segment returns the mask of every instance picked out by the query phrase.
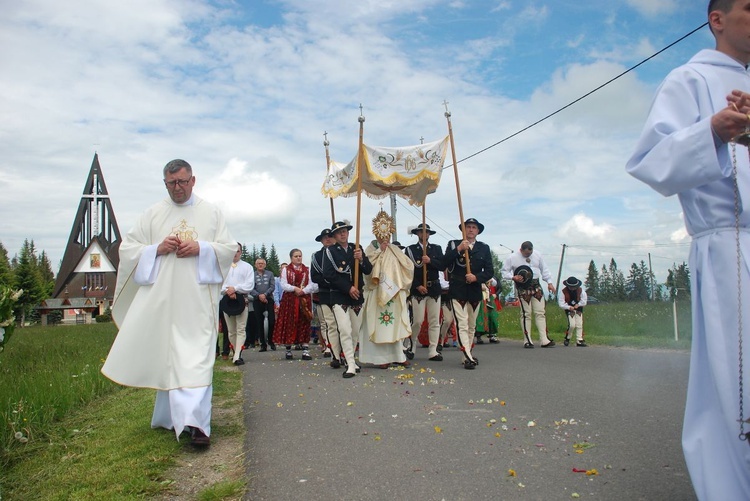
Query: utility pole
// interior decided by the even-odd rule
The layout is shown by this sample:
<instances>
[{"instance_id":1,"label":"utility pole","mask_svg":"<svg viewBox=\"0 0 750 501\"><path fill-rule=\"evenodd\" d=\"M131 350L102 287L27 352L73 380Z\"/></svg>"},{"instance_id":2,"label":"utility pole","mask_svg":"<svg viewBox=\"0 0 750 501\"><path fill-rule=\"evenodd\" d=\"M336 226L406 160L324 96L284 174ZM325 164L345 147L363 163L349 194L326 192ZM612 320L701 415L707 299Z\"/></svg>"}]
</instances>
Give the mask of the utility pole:
<instances>
[{"instance_id":1,"label":"utility pole","mask_svg":"<svg viewBox=\"0 0 750 501\"><path fill-rule=\"evenodd\" d=\"M651 301L653 302L655 299L655 288L653 271L652 270L651 254L649 251L648 255L649 267L649 276L651 287Z\"/></svg>"},{"instance_id":2,"label":"utility pole","mask_svg":"<svg viewBox=\"0 0 750 501\"><path fill-rule=\"evenodd\" d=\"M562 250L559 267L558 272L556 287L555 286L556 291L559 290L560 281L561 277L561 273L563 265L564 258L566 246L566 244L562 244Z\"/></svg>"}]
</instances>

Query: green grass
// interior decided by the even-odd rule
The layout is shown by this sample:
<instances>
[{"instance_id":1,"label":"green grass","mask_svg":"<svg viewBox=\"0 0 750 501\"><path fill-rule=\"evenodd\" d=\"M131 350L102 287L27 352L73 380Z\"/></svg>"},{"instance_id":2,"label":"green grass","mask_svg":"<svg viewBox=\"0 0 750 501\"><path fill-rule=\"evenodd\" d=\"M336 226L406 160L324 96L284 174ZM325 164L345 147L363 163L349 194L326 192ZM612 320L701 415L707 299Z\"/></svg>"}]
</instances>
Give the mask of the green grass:
<instances>
[{"instance_id":1,"label":"green grass","mask_svg":"<svg viewBox=\"0 0 750 501\"><path fill-rule=\"evenodd\" d=\"M50 425L75 409L104 395L117 391L119 387L100 375L100 369L116 334L116 327L112 323L81 326L35 327L16 329L14 337L0 357L0 419L3 424L0 434L0 470L6 469L15 462L17 455L45 438ZM23 436L19 439L15 438L17 433Z\"/></svg>"},{"instance_id":2,"label":"green grass","mask_svg":"<svg viewBox=\"0 0 750 501\"><path fill-rule=\"evenodd\" d=\"M173 431L149 429L155 391L119 387L109 382L99 372L117 330L113 324L94 325L19 329L0 358L0 369L3 375L0 396L2 404L3 443L0 482L0 499L76 500L143 499L169 492L172 481L164 475L178 456L189 448L187 439L177 443ZM236 396L241 387L241 372L216 370L214 374L214 406L238 405ZM226 480L206 488L206 499L221 499L228 496L238 497L244 490L244 482ZM240 423L216 423L215 432L225 436L241 436L245 431ZM19 430L27 440L22 442L14 437Z\"/></svg>"},{"instance_id":3,"label":"green grass","mask_svg":"<svg viewBox=\"0 0 750 501\"><path fill-rule=\"evenodd\" d=\"M689 349L691 336L691 314L689 301L677 302L678 342L674 338L673 302L637 303L606 303L586 306L584 310L584 333L587 344L644 348ZM521 340L523 336L520 324L520 307L505 307L498 315L500 337ZM560 343L567 327L567 321L564 311L555 303L548 302L546 310L547 326L550 337ZM532 339L538 343L538 335L532 321Z\"/></svg>"}]
</instances>

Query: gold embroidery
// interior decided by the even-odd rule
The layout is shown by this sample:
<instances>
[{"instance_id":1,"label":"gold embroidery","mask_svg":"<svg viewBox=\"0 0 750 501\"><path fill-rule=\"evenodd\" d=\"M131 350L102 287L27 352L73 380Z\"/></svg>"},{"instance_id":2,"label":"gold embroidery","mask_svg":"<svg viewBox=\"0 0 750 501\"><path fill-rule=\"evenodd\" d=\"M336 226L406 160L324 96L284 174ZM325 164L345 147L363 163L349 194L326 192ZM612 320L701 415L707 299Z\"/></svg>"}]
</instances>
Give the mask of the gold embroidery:
<instances>
[{"instance_id":1,"label":"gold embroidery","mask_svg":"<svg viewBox=\"0 0 750 501\"><path fill-rule=\"evenodd\" d=\"M183 218L177 226L172 228L172 234L177 236L182 242L191 241L195 241L199 239L194 227L187 226L187 221Z\"/></svg>"}]
</instances>

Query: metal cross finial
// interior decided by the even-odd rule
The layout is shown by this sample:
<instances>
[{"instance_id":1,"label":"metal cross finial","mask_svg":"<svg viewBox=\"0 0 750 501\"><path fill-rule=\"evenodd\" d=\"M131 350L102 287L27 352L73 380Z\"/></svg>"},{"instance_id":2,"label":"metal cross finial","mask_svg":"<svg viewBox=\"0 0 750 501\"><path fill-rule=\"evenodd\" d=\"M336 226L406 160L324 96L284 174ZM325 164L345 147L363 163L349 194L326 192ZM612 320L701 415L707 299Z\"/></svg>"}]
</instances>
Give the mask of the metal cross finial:
<instances>
[{"instance_id":1,"label":"metal cross finial","mask_svg":"<svg viewBox=\"0 0 750 501\"><path fill-rule=\"evenodd\" d=\"M424 138L422 135L420 138L420 143L423 144L424 142Z\"/></svg>"},{"instance_id":2,"label":"metal cross finial","mask_svg":"<svg viewBox=\"0 0 750 501\"><path fill-rule=\"evenodd\" d=\"M325 147L329 146L330 143L328 142L327 137L327 131L324 131L324 143L323 143Z\"/></svg>"},{"instance_id":3,"label":"metal cross finial","mask_svg":"<svg viewBox=\"0 0 750 501\"><path fill-rule=\"evenodd\" d=\"M448 110L448 106L449 102L446 100L444 100L442 104L444 105L445 109L446 110L444 114L446 117L450 117L451 115L450 111Z\"/></svg>"},{"instance_id":4,"label":"metal cross finial","mask_svg":"<svg viewBox=\"0 0 750 501\"><path fill-rule=\"evenodd\" d=\"M365 117L363 115L363 106L360 102L359 109L360 107L360 116L358 119L359 122L362 123L365 121Z\"/></svg>"},{"instance_id":5,"label":"metal cross finial","mask_svg":"<svg viewBox=\"0 0 750 501\"><path fill-rule=\"evenodd\" d=\"M360 102L359 109L360 107L360 116L363 116L363 106Z\"/></svg>"}]
</instances>

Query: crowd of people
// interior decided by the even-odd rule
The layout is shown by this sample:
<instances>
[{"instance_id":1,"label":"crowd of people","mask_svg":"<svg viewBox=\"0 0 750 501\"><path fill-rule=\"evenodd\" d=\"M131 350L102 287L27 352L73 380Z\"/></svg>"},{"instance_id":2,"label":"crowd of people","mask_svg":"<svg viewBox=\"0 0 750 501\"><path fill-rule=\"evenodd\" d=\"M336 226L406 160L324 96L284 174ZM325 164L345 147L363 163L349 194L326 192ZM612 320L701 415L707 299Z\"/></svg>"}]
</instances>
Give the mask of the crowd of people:
<instances>
[{"instance_id":1,"label":"crowd of people","mask_svg":"<svg viewBox=\"0 0 750 501\"><path fill-rule=\"evenodd\" d=\"M436 233L426 223L410 230L417 242L405 247L392 239L393 220L381 210L373 221L374 239L371 244L358 248L349 241L350 224L341 220L314 237L323 247L312 256L310 267L305 266L300 249L290 251L290 264L282 263L280 276L274 278L263 259L256 260L254 272L247 262L239 271L235 260L222 288L220 326L224 341L217 342L216 355L239 365L245 364L241 353L250 347L262 352L284 345L286 360L295 359L294 350L301 351L300 360L312 360L311 342L318 345L324 358L330 358L331 367L344 368L343 377L352 378L361 370L359 363L385 368L392 364L408 365L420 346L427 348L428 362L443 362L443 348L453 346L461 350L463 367L473 371L479 364L473 350L476 344L499 342L497 314L502 309L500 280L495 276L490 248L476 238L484 231L484 225L472 217L458 227L467 237L449 242L445 250L428 240ZM548 337L545 316L545 298L539 280L545 281L551 295L556 292L543 258L527 240L503 265L502 278L513 281L520 302L520 322L526 349L535 347L530 334L532 316L539 334L541 348L550 348L556 343ZM558 305L567 312L568 326L563 343L569 346L571 334L575 336L575 346L584 347L583 312L587 299L580 280L569 276L559 294ZM240 306L232 308L233 295L241 295ZM242 322L234 321L236 314L245 318Z\"/></svg>"}]
</instances>

